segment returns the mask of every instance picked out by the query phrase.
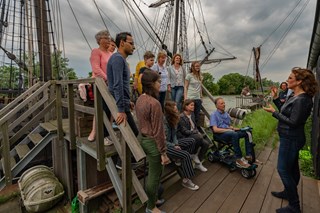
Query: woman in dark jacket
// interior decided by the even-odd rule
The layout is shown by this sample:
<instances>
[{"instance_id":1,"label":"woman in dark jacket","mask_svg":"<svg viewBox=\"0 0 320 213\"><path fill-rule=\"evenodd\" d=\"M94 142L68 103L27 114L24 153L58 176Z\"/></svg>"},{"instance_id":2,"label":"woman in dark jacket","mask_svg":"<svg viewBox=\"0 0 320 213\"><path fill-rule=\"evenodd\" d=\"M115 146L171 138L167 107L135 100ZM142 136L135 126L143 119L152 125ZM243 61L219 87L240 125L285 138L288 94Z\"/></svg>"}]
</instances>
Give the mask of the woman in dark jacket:
<instances>
[{"instance_id":1,"label":"woman in dark jacket","mask_svg":"<svg viewBox=\"0 0 320 213\"><path fill-rule=\"evenodd\" d=\"M264 110L272 113L272 116L279 120L277 129L279 134L280 142L277 169L284 186L284 191L278 192L271 192L273 196L289 200L289 205L285 207L276 210L277 213L292 212L301 212L300 207L300 203L297 188L300 178L300 174L298 161L299 151L304 145L306 140L305 137L304 127L307 119L311 113L313 105L312 97L314 96L317 90L317 83L314 74L310 70L302 68L293 68L292 71L287 80L288 88L293 90L294 95L289 98L281 107L280 102L278 99L276 90L272 90L272 95L274 98L274 102L280 111L276 111L270 104L269 107L264 107Z\"/></svg>"},{"instance_id":2,"label":"woman in dark jacket","mask_svg":"<svg viewBox=\"0 0 320 213\"><path fill-rule=\"evenodd\" d=\"M170 159L175 160L177 165L181 164L180 169L182 178L182 186L189 189L194 190L198 190L200 186L198 186L192 182L191 178L195 176L193 168L192 161L190 153L194 153L195 145L195 140L192 138L182 138L178 140L176 135L176 131L179 120L179 114L176 103L173 101L167 101L165 104L165 127L166 133L167 149L167 153Z\"/></svg>"}]
</instances>

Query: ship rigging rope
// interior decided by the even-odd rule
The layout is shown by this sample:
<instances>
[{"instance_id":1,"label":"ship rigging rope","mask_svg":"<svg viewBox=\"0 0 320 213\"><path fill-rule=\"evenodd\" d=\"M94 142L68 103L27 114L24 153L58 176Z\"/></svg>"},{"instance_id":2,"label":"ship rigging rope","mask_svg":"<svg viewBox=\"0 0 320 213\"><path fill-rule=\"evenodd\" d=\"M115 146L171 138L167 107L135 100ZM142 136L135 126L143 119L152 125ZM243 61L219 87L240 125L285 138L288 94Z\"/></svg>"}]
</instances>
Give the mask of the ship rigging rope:
<instances>
[{"instance_id":1,"label":"ship rigging rope","mask_svg":"<svg viewBox=\"0 0 320 213\"><path fill-rule=\"evenodd\" d=\"M102 16L97 4L95 0L93 0L94 3L96 7L101 18L104 25L108 31L109 31L109 30Z\"/></svg>"},{"instance_id":2,"label":"ship rigging rope","mask_svg":"<svg viewBox=\"0 0 320 213\"><path fill-rule=\"evenodd\" d=\"M307 0L303 5L299 12L297 14L294 18L293 20L286 31L284 33L276 44L275 46L269 54L266 59L261 66L260 72L261 71L262 71L265 66L268 62L279 47L285 38L291 30L294 25L301 15L310 1L311 0Z\"/></svg>"},{"instance_id":3,"label":"ship rigging rope","mask_svg":"<svg viewBox=\"0 0 320 213\"><path fill-rule=\"evenodd\" d=\"M153 41L153 42L157 43L156 39L154 37L150 31L149 30L147 26L145 26L145 25L141 19L135 11L131 5L129 5L129 2L125 0L122 0L122 1L134 16L136 19L144 29L145 31L148 35ZM149 26L153 31L154 33L154 31L150 25L150 23L146 20L149 25ZM143 14L141 10L138 11ZM144 18L146 19L145 15ZM163 43L162 41L161 43ZM134 2L135 4L135 1Z\"/></svg>"},{"instance_id":4,"label":"ship rigging rope","mask_svg":"<svg viewBox=\"0 0 320 213\"><path fill-rule=\"evenodd\" d=\"M80 30L84 38L90 49L91 51L92 49L92 48L89 43L80 24L77 18L71 5L69 1L70 0L67 0L69 6L75 19Z\"/></svg>"},{"instance_id":5,"label":"ship rigging rope","mask_svg":"<svg viewBox=\"0 0 320 213\"><path fill-rule=\"evenodd\" d=\"M302 0L299 0L295 6L288 14L279 24L267 37L261 44L260 46L262 46L271 36L272 35L275 33L286 20L292 13L297 7L300 3Z\"/></svg>"}]
</instances>

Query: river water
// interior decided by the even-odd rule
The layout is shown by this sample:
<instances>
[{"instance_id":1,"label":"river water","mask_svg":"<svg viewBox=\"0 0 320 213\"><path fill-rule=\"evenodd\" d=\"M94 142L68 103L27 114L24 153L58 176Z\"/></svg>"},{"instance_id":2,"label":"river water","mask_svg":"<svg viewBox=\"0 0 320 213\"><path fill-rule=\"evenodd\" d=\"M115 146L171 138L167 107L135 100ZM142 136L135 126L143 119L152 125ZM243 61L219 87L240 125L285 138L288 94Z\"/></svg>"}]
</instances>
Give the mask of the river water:
<instances>
[{"instance_id":1,"label":"river water","mask_svg":"<svg viewBox=\"0 0 320 213\"><path fill-rule=\"evenodd\" d=\"M226 104L226 109L231 108L237 107L236 106L236 96L234 95L216 95L218 96L214 96L214 98L221 97L223 98ZM214 110L215 112L216 108L213 102L208 97L204 97L203 100L203 105L207 110L209 113L210 115Z\"/></svg>"}]
</instances>

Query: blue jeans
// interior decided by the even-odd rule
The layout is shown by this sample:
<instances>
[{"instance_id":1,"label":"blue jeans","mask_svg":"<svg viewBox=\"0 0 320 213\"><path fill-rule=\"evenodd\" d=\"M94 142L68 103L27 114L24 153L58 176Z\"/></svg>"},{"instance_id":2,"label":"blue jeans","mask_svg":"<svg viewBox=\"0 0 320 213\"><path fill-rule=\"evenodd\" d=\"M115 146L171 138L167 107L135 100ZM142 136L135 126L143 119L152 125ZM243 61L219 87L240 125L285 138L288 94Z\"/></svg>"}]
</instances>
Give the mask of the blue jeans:
<instances>
[{"instance_id":1,"label":"blue jeans","mask_svg":"<svg viewBox=\"0 0 320 213\"><path fill-rule=\"evenodd\" d=\"M184 87L182 86L176 86L171 89L171 95L172 101L176 102L178 110L179 110L180 113L181 111L182 106L181 101L182 103L182 98L184 91Z\"/></svg>"},{"instance_id":2,"label":"blue jeans","mask_svg":"<svg viewBox=\"0 0 320 213\"><path fill-rule=\"evenodd\" d=\"M162 91L162 93L160 90L159 94L159 98L158 99L161 105L162 109L163 112L164 110L164 106L166 95L166 91Z\"/></svg>"},{"instance_id":3,"label":"blue jeans","mask_svg":"<svg viewBox=\"0 0 320 213\"><path fill-rule=\"evenodd\" d=\"M300 178L300 173L298 161L299 154L299 150L304 146L305 142L305 136L299 137L291 137L280 135L280 144L279 149L277 169L280 176L283 184L285 188L286 193L288 197L289 205L295 208L300 209L300 205L299 198L297 190L297 186L299 182Z\"/></svg>"},{"instance_id":4,"label":"blue jeans","mask_svg":"<svg viewBox=\"0 0 320 213\"><path fill-rule=\"evenodd\" d=\"M202 100L200 99L194 99L194 106L195 104L194 110L195 120L197 128L199 126L198 124L199 120L199 116L201 109Z\"/></svg>"},{"instance_id":5,"label":"blue jeans","mask_svg":"<svg viewBox=\"0 0 320 213\"><path fill-rule=\"evenodd\" d=\"M252 156L252 149L247 133L244 131L228 131L226 132L217 134L216 132L214 135L218 140L221 140L227 142L231 142L233 146L236 158L242 158L242 154L241 149L239 143L239 141L241 138L245 138L245 147L246 155L248 156Z\"/></svg>"}]
</instances>

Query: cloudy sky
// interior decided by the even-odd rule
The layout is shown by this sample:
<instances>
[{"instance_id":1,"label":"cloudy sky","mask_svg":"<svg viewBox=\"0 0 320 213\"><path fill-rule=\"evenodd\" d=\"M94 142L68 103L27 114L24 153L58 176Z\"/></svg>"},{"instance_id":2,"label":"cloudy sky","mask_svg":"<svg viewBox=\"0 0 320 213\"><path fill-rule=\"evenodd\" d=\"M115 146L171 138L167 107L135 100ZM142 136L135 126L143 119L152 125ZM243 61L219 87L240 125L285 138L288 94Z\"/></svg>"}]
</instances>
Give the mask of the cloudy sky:
<instances>
[{"instance_id":1,"label":"cloudy sky","mask_svg":"<svg viewBox=\"0 0 320 213\"><path fill-rule=\"evenodd\" d=\"M261 65L265 64L261 72L261 76L279 82L286 80L292 67L298 66L302 67L306 66L314 20L316 0L201 0L204 17L210 39L217 51L209 58L221 58L226 50L238 59L205 66L201 70L212 73L216 80L225 74L238 72L243 75L253 76L253 64L249 62L252 48L262 44ZM62 11L62 18L66 57L70 60L69 66L74 68L79 77L86 77L91 70L89 62L90 49L81 32L66 0L59 0ZM124 4L119 0L96 0L97 5L102 11L102 15L112 36L121 31L143 31L142 28L137 27L132 16L127 15ZM103 22L93 1L83 0L69 0L74 12L91 47L97 47L94 37L95 33L104 28ZM134 38L138 51L128 58L129 63L133 73L136 62L142 58L142 54L137 53L144 51L143 43L150 40L147 35L142 38ZM156 16L156 12L146 6L154 2L154 0L135 0L151 20ZM290 26L295 18L297 20L270 59L265 63L268 57L279 41L290 28ZM198 38L189 35L189 44L193 44ZM284 23L268 38L268 36L279 26L280 22ZM305 4L306 6L299 18L297 17ZM193 34L194 30L188 27L188 33Z\"/></svg>"}]
</instances>

